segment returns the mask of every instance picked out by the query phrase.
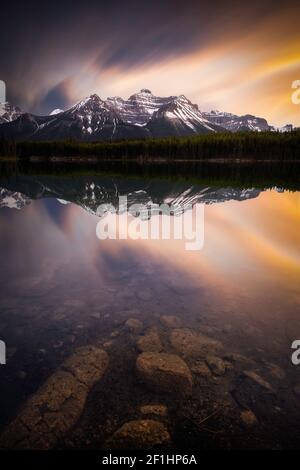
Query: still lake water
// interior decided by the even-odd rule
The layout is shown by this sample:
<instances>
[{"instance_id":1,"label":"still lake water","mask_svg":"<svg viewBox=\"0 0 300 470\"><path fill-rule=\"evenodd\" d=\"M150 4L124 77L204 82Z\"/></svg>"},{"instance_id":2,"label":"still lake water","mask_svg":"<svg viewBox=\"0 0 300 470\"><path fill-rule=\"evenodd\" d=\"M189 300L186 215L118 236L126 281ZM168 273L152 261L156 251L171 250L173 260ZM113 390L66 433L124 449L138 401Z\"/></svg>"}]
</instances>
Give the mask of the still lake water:
<instances>
[{"instance_id":1,"label":"still lake water","mask_svg":"<svg viewBox=\"0 0 300 470\"><path fill-rule=\"evenodd\" d=\"M300 337L300 207L299 176L278 186L278 178L272 185L272 171L267 171L268 183L256 185L238 180L231 186L232 172L226 170L227 183L220 178L220 170L215 182L200 181L172 178L92 173L36 172L8 171L0 177L0 339L6 342L8 364L0 366L0 431L11 429L10 437L5 439L5 447L46 448L76 448L131 447L133 440L140 446L203 448L283 448L300 447L300 366L291 364L292 342ZM96 235L97 207L102 202L115 204L119 195L127 195L130 202L157 203L176 201L182 208L188 202L193 204L192 212L196 211L197 204L204 204L204 247L197 251L186 251L185 240L99 240ZM40 396L40 388L51 378L67 359L86 345L107 351L108 365L98 379L88 383L85 397L64 426L50 425L30 442L26 433L33 423L31 398ZM159 354L174 354L186 363L182 374L168 364L166 376L145 378L136 367L137 358L145 351L155 361ZM20 433L20 425L13 420L21 416L24 425L24 405L28 415L24 437ZM53 408L43 399L43 404L66 421L62 405ZM144 436L146 426L158 437L153 442ZM134 420L140 422L122 432L118 429ZM172 379L179 386L182 393L172 393ZM39 424L47 417L39 409ZM168 392L159 385L165 380ZM146 405L161 405L151 409ZM137 427L145 420L143 429Z\"/></svg>"}]
</instances>

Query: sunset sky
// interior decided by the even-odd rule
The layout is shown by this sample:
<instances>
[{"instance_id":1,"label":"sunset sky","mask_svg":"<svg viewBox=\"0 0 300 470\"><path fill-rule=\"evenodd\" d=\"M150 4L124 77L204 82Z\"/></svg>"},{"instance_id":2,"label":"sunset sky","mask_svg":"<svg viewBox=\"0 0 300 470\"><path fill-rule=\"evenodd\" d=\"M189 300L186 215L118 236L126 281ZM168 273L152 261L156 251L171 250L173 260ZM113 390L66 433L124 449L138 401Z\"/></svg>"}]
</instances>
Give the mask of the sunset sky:
<instances>
[{"instance_id":1,"label":"sunset sky","mask_svg":"<svg viewBox=\"0 0 300 470\"><path fill-rule=\"evenodd\" d=\"M231 0L219 2L179 0L151 1L88 1L82 2L64 1L41 2L30 0L17 5L12 1L2 6L0 38L1 67L0 78L6 81L8 100L26 110L41 114L49 112L55 108L66 108L87 95L97 93L102 98L117 95L126 98L143 88L150 88L154 94L163 96L184 94L202 110L218 109L239 114L250 113L267 118L270 124L282 125L290 122L300 126L300 105L291 104L292 81L300 79L300 2L292 0L285 1L257 0L246 2Z\"/></svg>"}]
</instances>

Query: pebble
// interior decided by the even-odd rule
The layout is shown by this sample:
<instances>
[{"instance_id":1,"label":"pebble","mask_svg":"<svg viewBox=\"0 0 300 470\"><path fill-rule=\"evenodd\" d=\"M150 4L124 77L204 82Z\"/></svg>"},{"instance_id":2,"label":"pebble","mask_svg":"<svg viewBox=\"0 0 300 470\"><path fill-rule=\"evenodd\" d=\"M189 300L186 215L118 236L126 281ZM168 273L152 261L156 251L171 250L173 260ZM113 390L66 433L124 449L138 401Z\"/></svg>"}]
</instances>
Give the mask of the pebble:
<instances>
[{"instance_id":1,"label":"pebble","mask_svg":"<svg viewBox=\"0 0 300 470\"><path fill-rule=\"evenodd\" d=\"M166 426L158 421L147 419L142 420L136 420L125 423L121 428L119 428L107 442L105 447L109 449L151 449L157 446L161 446L165 447L169 446L171 442L171 438Z\"/></svg>"},{"instance_id":2,"label":"pebble","mask_svg":"<svg viewBox=\"0 0 300 470\"><path fill-rule=\"evenodd\" d=\"M258 423L258 421L254 413L250 410L245 410L241 412L241 418L244 424L248 426L250 426L254 425Z\"/></svg>"}]
</instances>

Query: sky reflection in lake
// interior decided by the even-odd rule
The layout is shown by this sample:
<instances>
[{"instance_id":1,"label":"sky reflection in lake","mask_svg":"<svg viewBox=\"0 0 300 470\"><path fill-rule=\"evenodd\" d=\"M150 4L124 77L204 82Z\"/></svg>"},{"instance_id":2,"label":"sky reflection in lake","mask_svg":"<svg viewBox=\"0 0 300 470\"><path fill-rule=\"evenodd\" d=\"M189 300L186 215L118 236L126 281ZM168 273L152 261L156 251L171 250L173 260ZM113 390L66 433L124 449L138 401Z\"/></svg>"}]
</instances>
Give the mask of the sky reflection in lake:
<instances>
[{"instance_id":1,"label":"sky reflection in lake","mask_svg":"<svg viewBox=\"0 0 300 470\"><path fill-rule=\"evenodd\" d=\"M265 290L266 286L275 285L293 292L299 280L300 268L300 214L299 193L264 191L257 198L246 201L232 201L205 206L205 238L203 250L187 252L184 240L99 240L96 235L98 217L71 203L64 205L55 199L46 199L34 202L19 211L12 209L2 209L0 222L2 271L6 273L4 281L9 283L26 274L27 279L36 274L45 279L49 278L54 268L70 262L66 277L80 275L80 270L85 265L91 272L91 276L95 276L95 271L101 277L101 262L107 270L110 258L114 269L118 267L122 270L128 261L136 261L142 266L153 262L186 275L192 276L195 283L212 285L221 283L228 288L234 289L238 283L240 289L243 280L246 289Z\"/></svg>"}]
</instances>

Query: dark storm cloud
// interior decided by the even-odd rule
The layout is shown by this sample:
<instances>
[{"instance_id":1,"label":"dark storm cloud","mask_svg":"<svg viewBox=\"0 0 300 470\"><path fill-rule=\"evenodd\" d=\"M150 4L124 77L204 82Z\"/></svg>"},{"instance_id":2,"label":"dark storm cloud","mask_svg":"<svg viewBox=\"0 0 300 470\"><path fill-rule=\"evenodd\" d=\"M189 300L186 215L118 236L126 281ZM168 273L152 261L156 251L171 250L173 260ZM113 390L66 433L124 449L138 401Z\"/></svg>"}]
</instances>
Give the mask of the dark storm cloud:
<instances>
[{"instance_id":1,"label":"dark storm cloud","mask_svg":"<svg viewBox=\"0 0 300 470\"><path fill-rule=\"evenodd\" d=\"M125 71L143 64L159 62L169 57L178 56L194 50L205 49L212 41L217 41L221 44L229 38L239 37L254 29L259 22L282 7L282 2L267 0L254 1L248 4L233 0L219 2L182 0L172 0L158 1L116 0L110 3L106 1L43 1L29 0L20 4L9 2L2 6L0 38L0 54L1 62L0 79L7 81L8 99L26 109L31 106L35 112L48 112L54 107L63 107L68 104L67 90L61 83L72 75L76 75L87 62L93 63L95 67L102 71L116 67ZM290 0L287 5L292 6L294 1Z\"/></svg>"}]
</instances>

